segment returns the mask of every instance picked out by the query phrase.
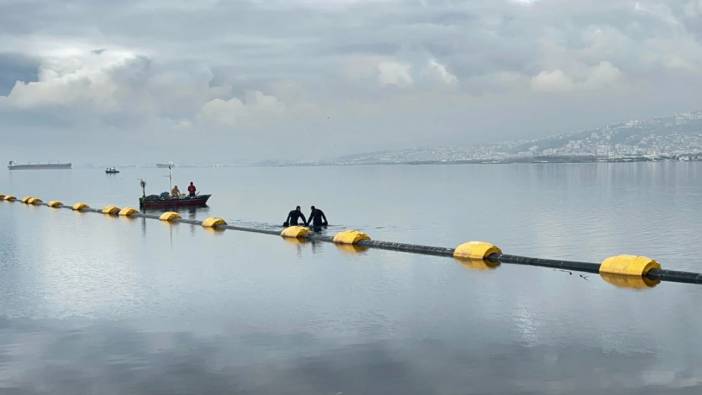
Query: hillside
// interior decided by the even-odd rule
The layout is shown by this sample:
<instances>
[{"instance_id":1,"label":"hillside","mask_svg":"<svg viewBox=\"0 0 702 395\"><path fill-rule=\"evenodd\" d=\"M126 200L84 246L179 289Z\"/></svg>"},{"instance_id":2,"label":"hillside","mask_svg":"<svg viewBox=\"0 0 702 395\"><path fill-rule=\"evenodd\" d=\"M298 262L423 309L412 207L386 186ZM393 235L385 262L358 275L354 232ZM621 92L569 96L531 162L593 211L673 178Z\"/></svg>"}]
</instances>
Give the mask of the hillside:
<instances>
[{"instance_id":1,"label":"hillside","mask_svg":"<svg viewBox=\"0 0 702 395\"><path fill-rule=\"evenodd\" d=\"M326 163L331 164L412 163L453 162L528 162L617 161L675 159L680 160L702 160L702 111L644 120L636 120L604 126L596 129L572 133L565 133L545 138L488 145L479 145L460 148L448 147L419 148L406 150L373 152L340 157Z\"/></svg>"}]
</instances>

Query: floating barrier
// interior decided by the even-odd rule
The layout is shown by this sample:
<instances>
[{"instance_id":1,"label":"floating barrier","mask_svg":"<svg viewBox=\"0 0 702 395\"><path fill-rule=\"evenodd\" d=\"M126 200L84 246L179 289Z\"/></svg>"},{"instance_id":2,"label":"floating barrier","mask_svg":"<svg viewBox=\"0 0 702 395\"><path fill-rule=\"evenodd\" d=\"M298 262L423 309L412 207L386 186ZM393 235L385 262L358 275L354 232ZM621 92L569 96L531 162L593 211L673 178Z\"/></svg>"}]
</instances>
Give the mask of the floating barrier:
<instances>
[{"instance_id":1,"label":"floating barrier","mask_svg":"<svg viewBox=\"0 0 702 395\"><path fill-rule=\"evenodd\" d=\"M60 201L54 200L50 200L47 204L48 207L55 208L61 208L63 205L64 204Z\"/></svg>"},{"instance_id":2,"label":"floating barrier","mask_svg":"<svg viewBox=\"0 0 702 395\"><path fill-rule=\"evenodd\" d=\"M460 259L483 260L492 255L502 253L501 249L491 243L476 241L470 241L472 242L467 242L460 245L455 248L453 254L454 257Z\"/></svg>"},{"instance_id":3,"label":"floating barrier","mask_svg":"<svg viewBox=\"0 0 702 395\"><path fill-rule=\"evenodd\" d=\"M601 264L599 268L599 273L626 276L645 277L649 271L655 269L660 270L661 268L660 264L654 260L644 256L620 255L607 258Z\"/></svg>"},{"instance_id":4,"label":"floating barrier","mask_svg":"<svg viewBox=\"0 0 702 395\"><path fill-rule=\"evenodd\" d=\"M167 211L160 215L159 219L162 221L171 222L175 222L181 219L181 217L179 213L171 211Z\"/></svg>"},{"instance_id":5,"label":"floating barrier","mask_svg":"<svg viewBox=\"0 0 702 395\"><path fill-rule=\"evenodd\" d=\"M86 203L78 202L66 208L61 201L54 200L44 203L34 196L26 196L21 200L28 204L43 205L55 208L65 208L77 211L101 213L131 217L138 217L171 222L181 222L216 230L232 230L281 236L287 240L297 243L308 241L327 242L336 244L343 252L358 253L372 248L427 255L453 257L465 267L472 270L492 270L503 264L527 265L599 274L603 280L615 286L636 289L653 287L662 281L696 284L702 284L702 274L682 271L666 270L655 260L644 256L628 255L620 255L609 257L598 263L546 259L504 254L501 249L492 243L481 241L470 241L451 248L374 240L367 234L358 230L347 230L339 232L332 236L322 234L312 233L309 228L301 226L291 226L282 230L272 227L254 227L227 224L222 217L209 217L202 221L191 219L183 219L177 212L169 211L158 215L142 213L133 208L126 207L121 209L115 206L106 206L101 210L91 209ZM15 201L16 197L12 195L0 195L0 199L7 201Z\"/></svg>"},{"instance_id":6,"label":"floating barrier","mask_svg":"<svg viewBox=\"0 0 702 395\"><path fill-rule=\"evenodd\" d=\"M77 202L72 206L72 210L82 212L80 211L85 211L90 208L89 207L86 203L82 202Z\"/></svg>"},{"instance_id":7,"label":"floating barrier","mask_svg":"<svg viewBox=\"0 0 702 395\"><path fill-rule=\"evenodd\" d=\"M102 211L103 214L112 215L118 215L121 210L119 207L112 205L108 205L103 208Z\"/></svg>"},{"instance_id":8,"label":"floating barrier","mask_svg":"<svg viewBox=\"0 0 702 395\"><path fill-rule=\"evenodd\" d=\"M133 208L129 207L123 207L118 213L119 216L131 217L139 214L139 211Z\"/></svg>"},{"instance_id":9,"label":"floating barrier","mask_svg":"<svg viewBox=\"0 0 702 395\"><path fill-rule=\"evenodd\" d=\"M311 232L309 228L304 226L291 226L284 228L280 235L285 238L290 238L297 239L306 238Z\"/></svg>"},{"instance_id":10,"label":"floating barrier","mask_svg":"<svg viewBox=\"0 0 702 395\"><path fill-rule=\"evenodd\" d=\"M371 240L370 236L363 232L356 230L346 230L336 234L333 238L333 242L337 244L357 245L359 242Z\"/></svg>"},{"instance_id":11,"label":"floating barrier","mask_svg":"<svg viewBox=\"0 0 702 395\"><path fill-rule=\"evenodd\" d=\"M217 228L226 225L226 221L223 219L219 217L209 217L204 220L203 220L201 224L203 227L210 228Z\"/></svg>"}]
</instances>

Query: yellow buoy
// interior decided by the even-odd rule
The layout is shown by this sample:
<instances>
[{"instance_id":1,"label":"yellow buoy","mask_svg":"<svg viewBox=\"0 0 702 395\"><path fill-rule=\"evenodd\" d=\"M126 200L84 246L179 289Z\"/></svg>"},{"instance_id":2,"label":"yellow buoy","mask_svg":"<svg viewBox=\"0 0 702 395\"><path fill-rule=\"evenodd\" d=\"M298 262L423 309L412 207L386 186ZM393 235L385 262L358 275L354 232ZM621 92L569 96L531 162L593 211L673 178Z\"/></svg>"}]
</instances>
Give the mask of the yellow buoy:
<instances>
[{"instance_id":1,"label":"yellow buoy","mask_svg":"<svg viewBox=\"0 0 702 395\"><path fill-rule=\"evenodd\" d=\"M112 205L107 205L102 209L102 213L104 214L113 215L118 215L119 211L120 213L120 208L116 206Z\"/></svg>"},{"instance_id":2,"label":"yellow buoy","mask_svg":"<svg viewBox=\"0 0 702 395\"><path fill-rule=\"evenodd\" d=\"M158 218L162 221L173 222L177 221L182 218L181 217L179 213L171 211L167 211L169 212L165 212Z\"/></svg>"},{"instance_id":3,"label":"yellow buoy","mask_svg":"<svg viewBox=\"0 0 702 395\"><path fill-rule=\"evenodd\" d=\"M661 269L661 265L655 260L645 256L625 255L620 255L607 258L601 263L599 270L600 273L614 274L621 275L643 277L651 270L656 269Z\"/></svg>"},{"instance_id":4,"label":"yellow buoy","mask_svg":"<svg viewBox=\"0 0 702 395\"><path fill-rule=\"evenodd\" d=\"M130 217L135 215L138 214L138 210L135 209L130 207L124 207L118 212L119 216L123 216Z\"/></svg>"},{"instance_id":5,"label":"yellow buoy","mask_svg":"<svg viewBox=\"0 0 702 395\"><path fill-rule=\"evenodd\" d=\"M54 200L50 200L47 204L49 207L54 208L59 208L63 206L63 203L60 201Z\"/></svg>"},{"instance_id":6,"label":"yellow buoy","mask_svg":"<svg viewBox=\"0 0 702 395\"><path fill-rule=\"evenodd\" d=\"M12 195L6 195L4 198L5 201L13 202L16 201L16 197Z\"/></svg>"},{"instance_id":7,"label":"yellow buoy","mask_svg":"<svg viewBox=\"0 0 702 395\"><path fill-rule=\"evenodd\" d=\"M209 217L204 220L203 220L201 224L203 227L210 228L214 228L218 226L225 225L227 224L225 220L219 217Z\"/></svg>"},{"instance_id":8,"label":"yellow buoy","mask_svg":"<svg viewBox=\"0 0 702 395\"><path fill-rule=\"evenodd\" d=\"M33 198L32 196L25 196L20 200L22 203L29 204L29 200Z\"/></svg>"},{"instance_id":9,"label":"yellow buoy","mask_svg":"<svg viewBox=\"0 0 702 395\"><path fill-rule=\"evenodd\" d=\"M304 238L308 236L310 232L309 228L302 226L288 226L281 232L281 236L285 238Z\"/></svg>"},{"instance_id":10,"label":"yellow buoy","mask_svg":"<svg viewBox=\"0 0 702 395\"><path fill-rule=\"evenodd\" d=\"M347 244L354 245L362 241L367 240L371 240L370 236L362 231L354 230L346 230L337 233L334 237L332 242L339 244Z\"/></svg>"},{"instance_id":11,"label":"yellow buoy","mask_svg":"<svg viewBox=\"0 0 702 395\"><path fill-rule=\"evenodd\" d=\"M41 199L36 197L31 197L27 202L27 204L34 205L38 205L42 203L42 201Z\"/></svg>"},{"instance_id":12,"label":"yellow buoy","mask_svg":"<svg viewBox=\"0 0 702 395\"><path fill-rule=\"evenodd\" d=\"M454 251L453 256L460 259L473 259L482 260L494 254L501 254L502 252L500 248L491 243L479 241L470 241L457 246Z\"/></svg>"},{"instance_id":13,"label":"yellow buoy","mask_svg":"<svg viewBox=\"0 0 702 395\"><path fill-rule=\"evenodd\" d=\"M82 202L76 202L72 207L73 210L76 211L83 211L89 208L89 207L86 203Z\"/></svg>"}]
</instances>

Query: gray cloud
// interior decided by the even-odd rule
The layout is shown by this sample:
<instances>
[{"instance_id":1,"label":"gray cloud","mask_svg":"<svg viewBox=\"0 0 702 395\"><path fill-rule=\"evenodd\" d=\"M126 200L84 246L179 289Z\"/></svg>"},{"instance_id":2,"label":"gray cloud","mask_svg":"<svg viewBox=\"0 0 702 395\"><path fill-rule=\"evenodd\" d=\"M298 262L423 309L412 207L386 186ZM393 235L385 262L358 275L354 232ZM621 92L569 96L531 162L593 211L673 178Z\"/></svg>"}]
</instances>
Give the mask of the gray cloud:
<instances>
[{"instance_id":1,"label":"gray cloud","mask_svg":"<svg viewBox=\"0 0 702 395\"><path fill-rule=\"evenodd\" d=\"M1 134L13 135L0 155L34 159L42 151L32 144L41 136L80 136L86 148L110 138L138 142L143 149L106 155L145 161L160 149L177 159L192 157L191 151L206 151L208 156L246 159L289 158L300 148L317 147L306 156L319 157L369 150L445 144L471 144L585 128L613 121L695 109L702 98L702 47L700 43L702 7L699 1L573 1L559 0L519 1L444 1L296 0L292 1L183 2L163 1L132 2L74 1L69 7L51 2L5 2L0 7L0 94ZM66 158L91 158L88 152L58 145L53 147Z\"/></svg>"},{"instance_id":2,"label":"gray cloud","mask_svg":"<svg viewBox=\"0 0 702 395\"><path fill-rule=\"evenodd\" d=\"M0 53L0 95L7 95L17 81L36 81L37 75L37 70L40 63L38 59L21 54L13 53Z\"/></svg>"}]
</instances>

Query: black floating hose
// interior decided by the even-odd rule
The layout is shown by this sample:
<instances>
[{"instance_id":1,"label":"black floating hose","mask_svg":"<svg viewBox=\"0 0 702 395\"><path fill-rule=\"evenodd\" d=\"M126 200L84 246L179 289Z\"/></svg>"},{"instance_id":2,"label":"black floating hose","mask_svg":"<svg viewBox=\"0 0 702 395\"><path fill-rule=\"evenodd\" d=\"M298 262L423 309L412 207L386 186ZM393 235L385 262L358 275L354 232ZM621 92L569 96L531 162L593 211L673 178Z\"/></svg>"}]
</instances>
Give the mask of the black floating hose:
<instances>
[{"instance_id":1,"label":"black floating hose","mask_svg":"<svg viewBox=\"0 0 702 395\"><path fill-rule=\"evenodd\" d=\"M698 284L702 284L702 274L689 272L669 270L658 269L654 269L649 271L646 275L646 277L652 280L656 280L674 282L683 283Z\"/></svg>"},{"instance_id":2,"label":"black floating hose","mask_svg":"<svg viewBox=\"0 0 702 395\"><path fill-rule=\"evenodd\" d=\"M255 233L266 234L280 236L280 230L274 230L258 228L246 227L231 225L227 225L219 226L218 229L228 229L238 231L248 232Z\"/></svg>"},{"instance_id":3,"label":"black floating hose","mask_svg":"<svg viewBox=\"0 0 702 395\"><path fill-rule=\"evenodd\" d=\"M440 256L453 256L454 249L450 248L439 247L419 245L375 240L363 240L356 244L361 247L374 248L420 254Z\"/></svg>"},{"instance_id":4,"label":"black floating hose","mask_svg":"<svg viewBox=\"0 0 702 395\"><path fill-rule=\"evenodd\" d=\"M593 273L599 273L600 264L585 262L559 260L535 258L504 254L495 256L497 254L489 256L488 260L502 263L506 263L526 265L546 267Z\"/></svg>"}]
</instances>

